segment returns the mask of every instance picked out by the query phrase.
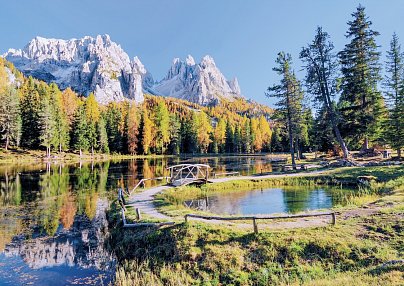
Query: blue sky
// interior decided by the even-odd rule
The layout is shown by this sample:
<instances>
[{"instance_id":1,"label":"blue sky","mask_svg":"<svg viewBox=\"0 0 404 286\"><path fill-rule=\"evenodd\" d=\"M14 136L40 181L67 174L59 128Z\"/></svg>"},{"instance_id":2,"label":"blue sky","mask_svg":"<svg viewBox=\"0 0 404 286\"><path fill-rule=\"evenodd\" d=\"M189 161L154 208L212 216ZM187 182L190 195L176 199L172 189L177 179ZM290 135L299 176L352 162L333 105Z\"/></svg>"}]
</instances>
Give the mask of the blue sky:
<instances>
[{"instance_id":1,"label":"blue sky","mask_svg":"<svg viewBox=\"0 0 404 286\"><path fill-rule=\"evenodd\" d=\"M277 79L272 69L277 53L282 50L292 54L296 70L301 70L301 62L297 59L300 48L312 40L316 26L321 25L331 36L337 50L341 50L347 41L344 36L347 29L347 21L351 19L351 14L360 3L366 7L366 12L373 24L373 28L381 33L377 40L383 52L387 49L393 32L397 33L404 44L404 1L400 0L381 1L377 0L358 1L340 0L275 1L265 0L198 0L118 0L112 1L96 0L43 0L20 0L18 1L3 1L0 5L0 53L4 53L9 48L23 48L28 41L37 35L45 37L60 38L79 38L86 35L109 34L112 40L120 44L131 58L137 55L155 79L159 80L166 74L174 57L184 58L191 53L197 62L206 54L213 56L217 65L227 78L237 77L244 95L261 103L272 104L264 95L266 88Z\"/></svg>"}]
</instances>

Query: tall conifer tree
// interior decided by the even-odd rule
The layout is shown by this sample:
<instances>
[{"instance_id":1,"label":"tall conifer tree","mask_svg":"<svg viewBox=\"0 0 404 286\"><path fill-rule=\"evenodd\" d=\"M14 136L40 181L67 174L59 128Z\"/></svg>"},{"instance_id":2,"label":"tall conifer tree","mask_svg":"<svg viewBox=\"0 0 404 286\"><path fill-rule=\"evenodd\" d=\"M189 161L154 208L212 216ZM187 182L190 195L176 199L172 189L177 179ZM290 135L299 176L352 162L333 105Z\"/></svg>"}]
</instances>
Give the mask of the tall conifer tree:
<instances>
[{"instance_id":1,"label":"tall conifer tree","mask_svg":"<svg viewBox=\"0 0 404 286\"><path fill-rule=\"evenodd\" d=\"M345 37L351 40L339 54L342 76L340 104L340 109L342 117L342 131L353 146L363 143L363 147L367 150L369 140L376 139L379 135L381 119L382 119L384 105L381 93L378 89L378 84L381 79L379 57L380 59L380 52L374 38L380 34L371 29L372 22L366 17L364 6L359 6L356 11L352 14L353 20L348 22L349 27Z\"/></svg>"},{"instance_id":2,"label":"tall conifer tree","mask_svg":"<svg viewBox=\"0 0 404 286\"><path fill-rule=\"evenodd\" d=\"M280 116L279 118L288 129L289 145L293 168L296 169L295 156L295 141L300 132L300 123L302 116L302 109L303 93L300 82L297 80L296 76L291 67L292 61L291 55L280 52L278 55L276 62L278 66L273 68L281 77L280 83L278 85L274 85L268 88L267 96L277 98L279 99L276 104L277 108L276 110Z\"/></svg>"},{"instance_id":3,"label":"tall conifer tree","mask_svg":"<svg viewBox=\"0 0 404 286\"><path fill-rule=\"evenodd\" d=\"M401 150L404 146L404 54L401 50L401 46L397 35L393 33L393 37L390 43L390 48L387 53L386 70L386 74L384 84L386 91L385 93L388 106L388 116L385 122L383 135L384 135L391 147L397 150L399 159L401 156Z\"/></svg>"},{"instance_id":4,"label":"tall conifer tree","mask_svg":"<svg viewBox=\"0 0 404 286\"><path fill-rule=\"evenodd\" d=\"M318 27L313 42L301 50L300 57L305 64L306 72L305 82L309 93L314 96L314 102L320 104L319 108L327 113L330 125L343 152L345 159L349 155L348 150L340 132L338 125L338 115L335 108L334 98L337 92L337 72L338 64L336 55L333 53L334 45L329 39L329 35L323 31L321 27Z\"/></svg>"}]
</instances>

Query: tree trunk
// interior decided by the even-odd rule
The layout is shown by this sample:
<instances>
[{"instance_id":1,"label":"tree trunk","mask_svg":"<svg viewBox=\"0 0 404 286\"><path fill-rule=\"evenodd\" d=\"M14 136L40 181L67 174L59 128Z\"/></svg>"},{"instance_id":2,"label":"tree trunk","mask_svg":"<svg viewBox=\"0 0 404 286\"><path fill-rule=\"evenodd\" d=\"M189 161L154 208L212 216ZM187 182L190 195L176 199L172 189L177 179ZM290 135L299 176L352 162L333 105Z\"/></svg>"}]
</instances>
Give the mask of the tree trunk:
<instances>
[{"instance_id":1,"label":"tree trunk","mask_svg":"<svg viewBox=\"0 0 404 286\"><path fill-rule=\"evenodd\" d=\"M323 99L329 113L331 124L338 142L343 152L343 159L347 159L349 155L349 152L343 139L339 130L336 119L335 111L334 107L333 102L331 99L331 94L328 85L327 77L324 72L320 73L319 77L323 79L324 85L320 84L321 88L321 92L323 96ZM324 69L324 62L323 60L322 65L323 71Z\"/></svg>"},{"instance_id":2,"label":"tree trunk","mask_svg":"<svg viewBox=\"0 0 404 286\"><path fill-rule=\"evenodd\" d=\"M334 112L333 107L327 105L329 110L330 118L334 132L336 136L338 142L343 152L343 158L346 159L348 158L349 154L349 152L343 139L341 135L338 127L336 121Z\"/></svg>"},{"instance_id":3,"label":"tree trunk","mask_svg":"<svg viewBox=\"0 0 404 286\"><path fill-rule=\"evenodd\" d=\"M81 147L79 151L80 155L80 159L82 156L82 151Z\"/></svg>"},{"instance_id":4,"label":"tree trunk","mask_svg":"<svg viewBox=\"0 0 404 286\"><path fill-rule=\"evenodd\" d=\"M365 150L369 149L369 144L368 137L366 134L364 143L363 148Z\"/></svg>"},{"instance_id":5,"label":"tree trunk","mask_svg":"<svg viewBox=\"0 0 404 286\"><path fill-rule=\"evenodd\" d=\"M6 141L5 148L6 152L8 150L9 142L9 138L10 137L6 136Z\"/></svg>"},{"instance_id":6,"label":"tree trunk","mask_svg":"<svg viewBox=\"0 0 404 286\"><path fill-rule=\"evenodd\" d=\"M293 137L291 129L291 127L289 127L289 137L290 151L292 162L292 166L294 170L296 170L296 166L295 159L294 150Z\"/></svg>"},{"instance_id":7,"label":"tree trunk","mask_svg":"<svg viewBox=\"0 0 404 286\"><path fill-rule=\"evenodd\" d=\"M297 157L296 155L297 160L301 160L301 156L300 143L298 137L296 140L296 147L295 145L296 149L296 151Z\"/></svg>"},{"instance_id":8,"label":"tree trunk","mask_svg":"<svg viewBox=\"0 0 404 286\"><path fill-rule=\"evenodd\" d=\"M94 147L92 145L91 149L92 157L94 157Z\"/></svg>"},{"instance_id":9,"label":"tree trunk","mask_svg":"<svg viewBox=\"0 0 404 286\"><path fill-rule=\"evenodd\" d=\"M399 159L401 158L401 150L399 147L397 150L397 154Z\"/></svg>"},{"instance_id":10,"label":"tree trunk","mask_svg":"<svg viewBox=\"0 0 404 286\"><path fill-rule=\"evenodd\" d=\"M59 147L59 153L63 152L62 151L62 146L60 142Z\"/></svg>"}]
</instances>

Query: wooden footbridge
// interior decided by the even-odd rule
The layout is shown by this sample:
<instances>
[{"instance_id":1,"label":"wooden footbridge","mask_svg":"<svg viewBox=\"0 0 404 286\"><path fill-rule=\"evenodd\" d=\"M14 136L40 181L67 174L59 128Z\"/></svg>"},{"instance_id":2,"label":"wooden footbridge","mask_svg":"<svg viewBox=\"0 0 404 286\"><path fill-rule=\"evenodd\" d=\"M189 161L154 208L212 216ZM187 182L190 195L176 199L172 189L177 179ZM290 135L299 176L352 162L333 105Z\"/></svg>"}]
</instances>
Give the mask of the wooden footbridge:
<instances>
[{"instance_id":1,"label":"wooden footbridge","mask_svg":"<svg viewBox=\"0 0 404 286\"><path fill-rule=\"evenodd\" d=\"M205 164L181 164L175 165L167 168L170 172L169 183L173 186L182 186L187 185L193 183L208 183L209 171L210 166Z\"/></svg>"}]
</instances>

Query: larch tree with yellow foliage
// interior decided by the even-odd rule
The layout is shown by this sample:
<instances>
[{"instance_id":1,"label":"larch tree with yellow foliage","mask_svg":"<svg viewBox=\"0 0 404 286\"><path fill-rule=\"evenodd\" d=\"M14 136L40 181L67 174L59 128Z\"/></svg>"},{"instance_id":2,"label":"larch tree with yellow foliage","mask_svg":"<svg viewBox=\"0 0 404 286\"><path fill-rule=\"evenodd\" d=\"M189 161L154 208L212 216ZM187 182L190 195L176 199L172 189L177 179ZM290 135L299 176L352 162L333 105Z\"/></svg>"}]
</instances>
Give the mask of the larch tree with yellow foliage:
<instances>
[{"instance_id":1,"label":"larch tree with yellow foliage","mask_svg":"<svg viewBox=\"0 0 404 286\"><path fill-rule=\"evenodd\" d=\"M140 120L137 107L136 107L135 103L131 103L128 111L127 120L127 132L128 150L129 154L134 155L137 153L138 138L139 132L139 122Z\"/></svg>"},{"instance_id":2,"label":"larch tree with yellow foliage","mask_svg":"<svg viewBox=\"0 0 404 286\"><path fill-rule=\"evenodd\" d=\"M93 93L91 93L88 97L85 102L85 109L87 120L87 134L92 156L94 155L94 149L97 148L98 139L97 128L97 124L100 118L100 113L98 104Z\"/></svg>"},{"instance_id":3,"label":"larch tree with yellow foliage","mask_svg":"<svg viewBox=\"0 0 404 286\"><path fill-rule=\"evenodd\" d=\"M210 136L213 130L210 120L210 119L206 113L202 111L201 111L197 113L194 113L194 124L197 137L197 144L201 153L207 153L208 148L211 141Z\"/></svg>"},{"instance_id":4,"label":"larch tree with yellow foliage","mask_svg":"<svg viewBox=\"0 0 404 286\"><path fill-rule=\"evenodd\" d=\"M143 110L142 121L143 125L142 136L142 140L143 152L145 155L149 154L152 143L153 138L152 135L153 123L149 116L147 109L148 108L144 108Z\"/></svg>"},{"instance_id":5,"label":"larch tree with yellow foliage","mask_svg":"<svg viewBox=\"0 0 404 286\"><path fill-rule=\"evenodd\" d=\"M214 130L213 136L214 140L214 144L215 144L214 148L214 152L216 153L220 152L220 153L224 152L225 145L226 139L226 121L222 118L220 118Z\"/></svg>"}]
</instances>

